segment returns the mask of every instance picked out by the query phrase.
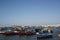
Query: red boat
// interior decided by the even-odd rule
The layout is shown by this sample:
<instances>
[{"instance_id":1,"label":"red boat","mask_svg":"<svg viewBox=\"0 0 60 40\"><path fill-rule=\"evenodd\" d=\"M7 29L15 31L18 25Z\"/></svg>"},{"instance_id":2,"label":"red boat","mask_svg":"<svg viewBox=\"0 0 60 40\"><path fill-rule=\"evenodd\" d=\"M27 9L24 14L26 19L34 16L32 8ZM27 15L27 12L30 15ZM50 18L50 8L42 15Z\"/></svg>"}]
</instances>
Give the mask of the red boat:
<instances>
[{"instance_id":1,"label":"red boat","mask_svg":"<svg viewBox=\"0 0 60 40\"><path fill-rule=\"evenodd\" d=\"M25 35L35 35L37 33L35 32L25 32Z\"/></svg>"},{"instance_id":2,"label":"red boat","mask_svg":"<svg viewBox=\"0 0 60 40\"><path fill-rule=\"evenodd\" d=\"M19 32L18 35L35 35L37 33L35 32Z\"/></svg>"},{"instance_id":3,"label":"red boat","mask_svg":"<svg viewBox=\"0 0 60 40\"><path fill-rule=\"evenodd\" d=\"M2 34L6 35L35 35L37 33L29 29L25 29L27 30L8 30Z\"/></svg>"},{"instance_id":4,"label":"red boat","mask_svg":"<svg viewBox=\"0 0 60 40\"><path fill-rule=\"evenodd\" d=\"M14 32L5 32L2 34L7 35L18 35L18 31L16 32L12 31Z\"/></svg>"},{"instance_id":5,"label":"red boat","mask_svg":"<svg viewBox=\"0 0 60 40\"><path fill-rule=\"evenodd\" d=\"M19 35L35 35L37 33L29 29L27 29L21 32L19 32Z\"/></svg>"}]
</instances>

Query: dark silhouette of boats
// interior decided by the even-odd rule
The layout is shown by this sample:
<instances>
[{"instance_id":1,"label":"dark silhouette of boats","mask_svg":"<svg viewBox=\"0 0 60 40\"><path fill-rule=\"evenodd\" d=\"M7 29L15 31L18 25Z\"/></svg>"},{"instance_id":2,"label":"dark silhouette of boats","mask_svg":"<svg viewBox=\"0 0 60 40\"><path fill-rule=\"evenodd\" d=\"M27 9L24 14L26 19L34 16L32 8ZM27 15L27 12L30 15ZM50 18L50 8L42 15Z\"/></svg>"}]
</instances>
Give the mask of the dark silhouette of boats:
<instances>
[{"instance_id":1,"label":"dark silhouette of boats","mask_svg":"<svg viewBox=\"0 0 60 40\"><path fill-rule=\"evenodd\" d=\"M23 31L19 31L18 35L35 35L36 34L35 29L29 28L24 29Z\"/></svg>"},{"instance_id":2,"label":"dark silhouette of boats","mask_svg":"<svg viewBox=\"0 0 60 40\"><path fill-rule=\"evenodd\" d=\"M37 32L33 31L33 29L29 29L19 30L15 29L17 30L9 30L11 29L8 30L1 34L8 35L35 35L36 33Z\"/></svg>"},{"instance_id":3,"label":"dark silhouette of boats","mask_svg":"<svg viewBox=\"0 0 60 40\"><path fill-rule=\"evenodd\" d=\"M16 31L18 32L5 32L1 34L8 35L35 35L37 33L35 32L22 32Z\"/></svg>"}]
</instances>

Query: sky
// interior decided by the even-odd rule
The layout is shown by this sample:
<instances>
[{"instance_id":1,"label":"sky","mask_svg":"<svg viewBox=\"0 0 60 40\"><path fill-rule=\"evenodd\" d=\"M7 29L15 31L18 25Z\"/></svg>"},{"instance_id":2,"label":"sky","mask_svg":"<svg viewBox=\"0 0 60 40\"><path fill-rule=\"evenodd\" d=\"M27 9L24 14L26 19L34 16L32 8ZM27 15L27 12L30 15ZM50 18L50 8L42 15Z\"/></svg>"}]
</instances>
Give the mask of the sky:
<instances>
[{"instance_id":1,"label":"sky","mask_svg":"<svg viewBox=\"0 0 60 40\"><path fill-rule=\"evenodd\" d=\"M0 25L6 25L4 26L13 25L36 25L49 24L60 24L60 0L0 0Z\"/></svg>"}]
</instances>

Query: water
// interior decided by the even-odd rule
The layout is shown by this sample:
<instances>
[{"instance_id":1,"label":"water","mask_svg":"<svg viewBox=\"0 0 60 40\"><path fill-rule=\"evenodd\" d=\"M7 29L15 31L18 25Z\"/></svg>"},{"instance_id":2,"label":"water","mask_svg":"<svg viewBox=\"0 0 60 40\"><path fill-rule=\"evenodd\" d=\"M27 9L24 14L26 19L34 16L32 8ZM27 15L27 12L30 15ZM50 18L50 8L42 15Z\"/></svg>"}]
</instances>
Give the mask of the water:
<instances>
[{"instance_id":1,"label":"water","mask_svg":"<svg viewBox=\"0 0 60 40\"><path fill-rule=\"evenodd\" d=\"M0 34L0 40L37 40L36 35L26 36L25 36L13 35L8 36Z\"/></svg>"},{"instance_id":2,"label":"water","mask_svg":"<svg viewBox=\"0 0 60 40\"><path fill-rule=\"evenodd\" d=\"M24 36L14 35L7 36L2 34L0 34L0 40L60 40L60 38L58 38L57 34L59 34L60 33L60 29L52 28L51 28L53 31L53 38L41 39L37 39L37 36L35 35L28 36Z\"/></svg>"}]
</instances>

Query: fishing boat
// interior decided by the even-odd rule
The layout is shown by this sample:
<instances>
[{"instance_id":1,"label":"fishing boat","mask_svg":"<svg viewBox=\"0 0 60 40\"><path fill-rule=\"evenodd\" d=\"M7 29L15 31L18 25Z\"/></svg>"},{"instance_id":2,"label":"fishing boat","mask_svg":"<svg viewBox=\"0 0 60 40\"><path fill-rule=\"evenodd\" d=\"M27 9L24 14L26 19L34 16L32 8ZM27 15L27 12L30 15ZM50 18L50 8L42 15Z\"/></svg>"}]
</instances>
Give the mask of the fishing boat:
<instances>
[{"instance_id":1,"label":"fishing boat","mask_svg":"<svg viewBox=\"0 0 60 40\"><path fill-rule=\"evenodd\" d=\"M3 33L5 35L18 35L18 31L15 31L9 30Z\"/></svg>"},{"instance_id":2,"label":"fishing boat","mask_svg":"<svg viewBox=\"0 0 60 40\"><path fill-rule=\"evenodd\" d=\"M36 33L34 29L30 28L26 28L26 29L23 30L25 31L20 32L19 35L35 35Z\"/></svg>"},{"instance_id":3,"label":"fishing boat","mask_svg":"<svg viewBox=\"0 0 60 40\"><path fill-rule=\"evenodd\" d=\"M24 29L20 30L15 30L9 29L7 30L2 34L7 35L35 35L36 33L34 29L28 28L29 29L26 29L22 30Z\"/></svg>"},{"instance_id":4,"label":"fishing boat","mask_svg":"<svg viewBox=\"0 0 60 40\"><path fill-rule=\"evenodd\" d=\"M47 30L40 30L42 31L35 33L37 34L37 38L52 38L53 36L53 31L49 29Z\"/></svg>"}]
</instances>

